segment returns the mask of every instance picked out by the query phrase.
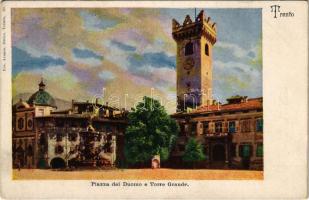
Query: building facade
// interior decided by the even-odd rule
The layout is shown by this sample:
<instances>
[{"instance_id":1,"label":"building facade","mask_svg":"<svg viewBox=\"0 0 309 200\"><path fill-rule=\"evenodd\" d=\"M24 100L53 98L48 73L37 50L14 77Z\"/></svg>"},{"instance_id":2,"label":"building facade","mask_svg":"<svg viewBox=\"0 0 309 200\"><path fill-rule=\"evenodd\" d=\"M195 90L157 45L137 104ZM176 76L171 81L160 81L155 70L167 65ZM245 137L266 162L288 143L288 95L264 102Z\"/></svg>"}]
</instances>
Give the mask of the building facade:
<instances>
[{"instance_id":1,"label":"building facade","mask_svg":"<svg viewBox=\"0 0 309 200\"><path fill-rule=\"evenodd\" d=\"M20 101L13 106L13 166L24 168L55 168L91 166L111 166L115 165L116 159L120 159L123 155L122 151L124 131L127 123L126 117L127 111L100 104L97 102L77 102L72 100L72 104L71 108L61 111L57 111L55 101L51 95L45 91L45 85L42 80L39 86L39 90L31 96L27 102ZM119 148L116 146L120 144Z\"/></svg>"},{"instance_id":2,"label":"building facade","mask_svg":"<svg viewBox=\"0 0 309 200\"><path fill-rule=\"evenodd\" d=\"M36 131L36 117L42 116L49 115L57 109L55 101L49 93L45 91L45 85L43 79L39 84L39 90L32 95L27 102L26 102L21 99L13 106L12 111L12 123L13 141L12 139L13 147L13 166L19 165L21 167L33 168L36 167L37 159L37 152L38 148L37 145L38 135Z\"/></svg>"},{"instance_id":3,"label":"building facade","mask_svg":"<svg viewBox=\"0 0 309 200\"><path fill-rule=\"evenodd\" d=\"M228 100L228 103L223 105L219 104L215 105L202 106L194 111L187 113L175 113L172 117L177 120L181 131L176 145L171 157L176 166L183 166L182 157L184 153L186 143L193 136L202 146L206 157L205 161L200 163L200 167L205 168L231 168L254 169L259 170L263 169L263 115L262 98L248 99L245 97L236 96Z\"/></svg>"}]
</instances>

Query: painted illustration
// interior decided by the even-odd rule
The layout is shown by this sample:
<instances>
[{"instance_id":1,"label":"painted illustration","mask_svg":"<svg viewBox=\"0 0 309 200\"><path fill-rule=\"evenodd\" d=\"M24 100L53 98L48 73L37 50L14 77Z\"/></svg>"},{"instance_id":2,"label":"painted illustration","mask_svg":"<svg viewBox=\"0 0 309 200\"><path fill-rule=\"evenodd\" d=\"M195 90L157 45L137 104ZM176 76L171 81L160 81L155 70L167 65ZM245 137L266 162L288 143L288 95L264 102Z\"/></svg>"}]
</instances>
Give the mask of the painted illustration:
<instances>
[{"instance_id":1,"label":"painted illustration","mask_svg":"<svg viewBox=\"0 0 309 200\"><path fill-rule=\"evenodd\" d=\"M262 85L262 24L261 9L153 8L16 8L12 10L12 155L13 179L196 179L263 179L263 108Z\"/></svg>"}]
</instances>

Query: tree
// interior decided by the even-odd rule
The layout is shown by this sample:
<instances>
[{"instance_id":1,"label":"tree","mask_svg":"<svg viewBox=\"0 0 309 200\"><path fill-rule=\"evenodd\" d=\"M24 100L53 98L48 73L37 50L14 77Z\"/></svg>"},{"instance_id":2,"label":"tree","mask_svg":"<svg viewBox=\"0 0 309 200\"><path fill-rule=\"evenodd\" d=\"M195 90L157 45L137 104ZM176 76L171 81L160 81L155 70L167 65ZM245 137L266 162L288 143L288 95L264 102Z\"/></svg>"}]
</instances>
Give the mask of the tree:
<instances>
[{"instance_id":1,"label":"tree","mask_svg":"<svg viewBox=\"0 0 309 200\"><path fill-rule=\"evenodd\" d=\"M143 98L143 102L139 102L136 107L128 114L129 124L125 133L125 146L124 150L126 161L130 164L144 164L150 161L154 155L160 155L160 160L163 161L168 159L171 150L174 144L179 131L179 128L175 120L170 117L166 112L163 106L158 101L146 96Z\"/></svg>"},{"instance_id":2,"label":"tree","mask_svg":"<svg viewBox=\"0 0 309 200\"><path fill-rule=\"evenodd\" d=\"M203 152L202 146L195 140L197 139L192 138L191 137L186 145L185 150L183 157L183 161L189 164L189 165L193 165L195 168L195 166L197 162L205 160L205 156Z\"/></svg>"}]
</instances>

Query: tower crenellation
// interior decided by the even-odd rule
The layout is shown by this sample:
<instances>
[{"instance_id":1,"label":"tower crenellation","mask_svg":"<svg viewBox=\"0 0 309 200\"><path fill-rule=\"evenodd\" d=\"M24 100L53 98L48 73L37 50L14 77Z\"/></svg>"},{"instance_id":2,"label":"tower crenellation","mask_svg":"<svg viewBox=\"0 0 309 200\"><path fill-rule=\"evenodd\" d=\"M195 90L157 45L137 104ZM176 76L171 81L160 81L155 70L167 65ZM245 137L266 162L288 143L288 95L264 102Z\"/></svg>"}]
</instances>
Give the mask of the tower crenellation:
<instances>
[{"instance_id":1,"label":"tower crenellation","mask_svg":"<svg viewBox=\"0 0 309 200\"><path fill-rule=\"evenodd\" d=\"M181 40L181 39L195 35L195 36L199 36L203 35L207 37L213 45L216 41L216 23L211 21L211 18L209 17L204 14L204 10L201 10L197 17L196 18L193 22L190 16L191 15L186 15L185 19L182 25L176 20L174 18L172 21L172 34L174 39L177 40Z\"/></svg>"},{"instance_id":2,"label":"tower crenellation","mask_svg":"<svg viewBox=\"0 0 309 200\"><path fill-rule=\"evenodd\" d=\"M177 45L176 59L177 81L177 100L178 104L177 107L178 111L183 111L188 108L195 108L198 106L208 104L212 104L212 48L216 41L216 32L217 27L216 23L212 22L210 18L206 16L202 9L193 22L189 15L186 16L182 24L181 24L175 19L172 20L172 35Z\"/></svg>"}]
</instances>

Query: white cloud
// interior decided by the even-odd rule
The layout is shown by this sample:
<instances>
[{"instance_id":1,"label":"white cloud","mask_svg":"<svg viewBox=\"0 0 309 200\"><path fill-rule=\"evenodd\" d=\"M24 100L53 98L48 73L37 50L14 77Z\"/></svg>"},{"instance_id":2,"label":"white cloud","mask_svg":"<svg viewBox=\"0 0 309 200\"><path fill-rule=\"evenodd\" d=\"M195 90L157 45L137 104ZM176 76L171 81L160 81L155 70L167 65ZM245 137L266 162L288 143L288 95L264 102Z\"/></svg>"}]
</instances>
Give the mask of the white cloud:
<instances>
[{"instance_id":1,"label":"white cloud","mask_svg":"<svg viewBox=\"0 0 309 200\"><path fill-rule=\"evenodd\" d=\"M115 79L116 76L115 75L113 72L106 70L101 72L100 72L98 76L102 79L107 81Z\"/></svg>"},{"instance_id":2,"label":"white cloud","mask_svg":"<svg viewBox=\"0 0 309 200\"><path fill-rule=\"evenodd\" d=\"M94 58L79 58L73 55L72 57L74 62L75 62L79 63L84 64L91 67L96 67L102 64L102 60Z\"/></svg>"},{"instance_id":3,"label":"white cloud","mask_svg":"<svg viewBox=\"0 0 309 200\"><path fill-rule=\"evenodd\" d=\"M241 58L245 57L248 53L249 51L242 48L236 44L225 42L218 42L216 45L217 47L226 49L230 49L231 53L233 53L236 57Z\"/></svg>"}]
</instances>

